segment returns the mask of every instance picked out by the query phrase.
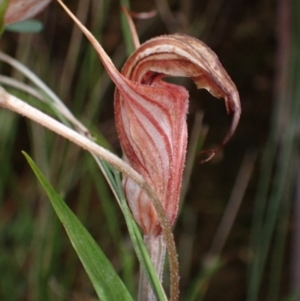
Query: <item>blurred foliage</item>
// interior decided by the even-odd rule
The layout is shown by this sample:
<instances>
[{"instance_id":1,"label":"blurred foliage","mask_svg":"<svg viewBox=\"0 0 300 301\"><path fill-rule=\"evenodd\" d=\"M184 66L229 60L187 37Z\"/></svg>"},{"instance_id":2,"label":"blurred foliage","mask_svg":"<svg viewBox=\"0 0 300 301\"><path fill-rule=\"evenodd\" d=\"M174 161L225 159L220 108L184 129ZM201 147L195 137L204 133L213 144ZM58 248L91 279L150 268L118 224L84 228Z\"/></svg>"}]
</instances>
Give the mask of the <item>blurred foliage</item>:
<instances>
[{"instance_id":1,"label":"blurred foliage","mask_svg":"<svg viewBox=\"0 0 300 301\"><path fill-rule=\"evenodd\" d=\"M293 19L293 59L287 67L296 66L287 88L289 115L285 115L285 125L278 129L279 114L287 100L284 95L280 95L280 107L278 90L274 90L278 73L277 64L278 34L276 30L278 1L264 0L245 1L237 0L172 0L142 1L132 0L129 5L133 11L149 11L157 7L158 15L148 20L136 20L136 26L142 42L154 36L177 31L192 35L204 41L213 49L239 89L242 103L242 118L236 134L224 150L210 163L203 165L194 163L185 199L174 232L178 248L181 273L181 300L229 301L242 300L266 300L268 294L272 301L287 295L289 291L289 269L290 257L286 250L286 235L290 233L289 215L295 188L295 173L282 173L283 166L295 167L297 142L295 131L291 134L289 143L278 139L280 133L297 129L299 93L297 89L299 35L297 22ZM93 289L44 193L38 184L21 153L25 149L97 241L133 295L137 292L138 266L122 215L110 191L92 158L70 143L34 124L5 110L0 109L0 300L96 300ZM75 115L94 132L98 132L116 153L121 155L113 119L113 86L92 48L54 0L49 7L37 17L44 25L43 32L32 34L3 33L0 41L1 50L16 58L30 68L58 94ZM120 2L115 0L65 0L67 4L91 30L120 69L127 56L122 32ZM246 153L253 150L258 151L259 157L234 225L217 261L210 261L210 248ZM229 127L230 117L226 115L224 103L195 88L191 82L183 79L179 81L190 90L190 103L188 121L191 138L196 117L200 110L204 112L204 124L209 128L203 148L208 148L219 143ZM257 208L254 201L256 194L266 191L262 198L266 205L274 203L274 196L278 201L277 213L287 212L282 221L276 216L270 231L265 223L266 212L273 214L272 207ZM1 62L1 73L22 80L23 76ZM279 268L271 261L269 247L277 251L272 255ZM268 171L268 180L264 189L258 182L265 179ZM260 235L250 238L251 226ZM261 246L268 235L268 249ZM273 189L284 186L278 195ZM196 142L203 142L203 131ZM261 274L254 274L256 264ZM283 206L285 199L289 199L288 207ZM300 7L294 6L292 11L298 12ZM256 291L251 291L251 280L254 285ZM262 255L265 260L262 267L260 259ZM269 270L277 278L271 279ZM275 153L270 157L268 149ZM20 93L10 88L11 93ZM288 150L292 147L293 157ZM37 103L32 99L27 100L32 103Z\"/></svg>"}]
</instances>

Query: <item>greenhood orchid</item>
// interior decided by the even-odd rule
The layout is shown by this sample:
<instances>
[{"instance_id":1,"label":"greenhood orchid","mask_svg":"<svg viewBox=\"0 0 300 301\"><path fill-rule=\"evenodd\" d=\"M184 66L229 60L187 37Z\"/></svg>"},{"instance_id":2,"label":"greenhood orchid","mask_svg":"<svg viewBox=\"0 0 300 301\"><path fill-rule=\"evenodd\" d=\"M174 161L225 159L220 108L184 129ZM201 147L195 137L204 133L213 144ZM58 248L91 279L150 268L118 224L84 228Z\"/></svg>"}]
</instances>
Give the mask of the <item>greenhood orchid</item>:
<instances>
[{"instance_id":1,"label":"greenhood orchid","mask_svg":"<svg viewBox=\"0 0 300 301\"><path fill-rule=\"evenodd\" d=\"M235 86L221 65L216 55L201 41L185 35L174 34L154 38L146 42L137 49L126 62L121 73L127 80L123 86L117 84L115 96L115 120L122 148L126 159L148 182L153 188L162 203L171 224L175 221L177 215L183 169L185 160L187 141L187 130L186 119L188 104L188 91L183 87L162 81L164 76L182 76L191 78L196 84L198 88L204 88L210 91L214 96L225 98L228 112L235 112L232 127L223 144L227 142L234 131L240 117L240 106L238 93ZM124 187L128 202L135 218L147 235L158 235L161 230L154 208L143 190L129 178L124 178Z\"/></svg>"},{"instance_id":2,"label":"greenhood orchid","mask_svg":"<svg viewBox=\"0 0 300 301\"><path fill-rule=\"evenodd\" d=\"M234 132L239 121L241 110L238 92L234 84L222 66L214 52L202 42L186 35L176 34L161 36L153 38L141 45L135 41L137 49L128 59L120 73L102 47L93 36L67 8L62 1L58 1L91 42L110 77L116 86L114 101L116 126L123 152L124 158L147 182L156 194L164 210L169 224L173 225L178 213L178 207L182 177L185 162L187 142L187 126L186 121L189 93L184 87L165 82L163 78L167 76L191 78L199 89L207 89L213 96L224 99L228 113L233 113L233 120L229 132L223 141L221 147L226 144ZM157 211L147 193L128 176L123 175L123 186L128 203L134 217L143 230L149 251L154 250L150 255L154 264L158 262L157 271L161 278L165 250L157 241L161 240L162 226ZM178 300L178 274L176 270L173 279L175 289L171 293L171 300ZM150 288L147 293L143 293L139 300L156 300ZM218 149L210 151L210 159Z\"/></svg>"},{"instance_id":3,"label":"greenhood orchid","mask_svg":"<svg viewBox=\"0 0 300 301\"><path fill-rule=\"evenodd\" d=\"M224 98L227 110L234 113L231 129L223 141L222 146L228 141L234 132L240 117L240 104L238 92L234 84L222 66L214 52L202 42L189 36L177 34L161 36L151 39L140 46L136 50L128 59L123 67L121 73L117 70L101 46L92 35L75 17L71 15L73 19L92 43L109 75L116 85L115 98L115 122L125 159L129 164L145 178L156 193L164 208L170 223L173 224L177 215L181 183L185 159L187 142L187 130L186 119L188 104L188 92L184 87L168 83L162 80L166 76L172 76L189 77L196 83L197 87L206 89L214 96L218 98ZM156 212L150 200L141 187L128 177L124 177L123 184L128 203L136 220L142 228L145 234L157 236L161 233L161 229ZM212 156L217 150L211 152Z\"/></svg>"}]
</instances>

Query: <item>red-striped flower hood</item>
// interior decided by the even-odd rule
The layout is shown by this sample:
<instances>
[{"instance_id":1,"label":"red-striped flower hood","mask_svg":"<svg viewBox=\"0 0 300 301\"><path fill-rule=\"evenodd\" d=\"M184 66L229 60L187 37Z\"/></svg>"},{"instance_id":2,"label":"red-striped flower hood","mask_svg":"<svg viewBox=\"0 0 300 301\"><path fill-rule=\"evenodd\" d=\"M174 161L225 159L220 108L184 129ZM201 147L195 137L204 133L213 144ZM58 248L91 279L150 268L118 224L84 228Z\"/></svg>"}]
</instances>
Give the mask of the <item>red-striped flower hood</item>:
<instances>
[{"instance_id":1,"label":"red-striped flower hood","mask_svg":"<svg viewBox=\"0 0 300 301\"><path fill-rule=\"evenodd\" d=\"M152 39L140 46L126 62L121 73L127 79L125 85L121 85L116 82L115 105L115 117L116 125L123 151L126 159L149 183L161 201L171 224L173 223L177 215L181 184L186 152L187 140L187 132L186 117L188 105L188 91L183 87L162 81L164 76L183 76L192 78L199 88L204 88L210 91L215 97L225 97L228 110L236 113L231 134L234 130L240 114L239 99L236 88L212 51L203 43L196 39L182 35L168 35ZM128 202L135 218L146 234L154 235L159 234L161 230L154 207L143 189L129 178L125 176L123 183Z\"/></svg>"},{"instance_id":2,"label":"red-striped flower hood","mask_svg":"<svg viewBox=\"0 0 300 301\"><path fill-rule=\"evenodd\" d=\"M116 85L115 98L115 121L124 156L130 165L144 177L155 192L160 200L171 224L173 224L177 215L180 190L185 159L187 140L187 132L186 117L188 105L188 93L184 87L163 82L163 76L182 76L191 78L199 88L207 89L211 94L218 98L224 98L228 112L234 113L231 129L223 141L222 146L226 143L234 132L240 117L240 104L238 92L234 84L220 63L214 52L202 42L194 38L179 34L156 37L139 46L129 58L120 73L116 68L101 46L92 35L71 13L61 2L61 4L81 29L93 45L109 75ZM160 234L161 228L154 208L151 201L141 187L135 183L132 179L125 176L123 182L125 193L134 217L143 229L145 234L152 235Z\"/></svg>"}]
</instances>

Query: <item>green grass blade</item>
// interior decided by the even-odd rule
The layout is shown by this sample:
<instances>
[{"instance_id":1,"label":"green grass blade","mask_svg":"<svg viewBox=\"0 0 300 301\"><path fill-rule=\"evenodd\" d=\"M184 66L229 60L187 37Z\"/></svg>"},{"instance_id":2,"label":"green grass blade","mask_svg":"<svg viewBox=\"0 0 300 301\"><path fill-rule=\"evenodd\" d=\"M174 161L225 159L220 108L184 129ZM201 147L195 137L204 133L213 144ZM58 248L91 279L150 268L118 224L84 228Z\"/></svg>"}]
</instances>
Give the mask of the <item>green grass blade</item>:
<instances>
[{"instance_id":1,"label":"green grass blade","mask_svg":"<svg viewBox=\"0 0 300 301\"><path fill-rule=\"evenodd\" d=\"M294 291L292 292L282 299L280 300L283 301L297 301L300 296L300 290L296 290L298 291Z\"/></svg>"},{"instance_id":2,"label":"green grass blade","mask_svg":"<svg viewBox=\"0 0 300 301\"><path fill-rule=\"evenodd\" d=\"M33 19L28 19L30 20L25 20L20 22L5 26L5 30L8 31L18 33L38 33L42 31L43 29L43 25L40 21Z\"/></svg>"},{"instance_id":3,"label":"green grass blade","mask_svg":"<svg viewBox=\"0 0 300 301\"><path fill-rule=\"evenodd\" d=\"M9 3L9 0L3 0L1 1L0 2L0 35L1 35L4 29L4 21L5 13Z\"/></svg>"},{"instance_id":4,"label":"green grass blade","mask_svg":"<svg viewBox=\"0 0 300 301\"><path fill-rule=\"evenodd\" d=\"M191 285L191 287L187 293L186 298L185 296L184 300L189 301L202 301L205 297L208 285L211 280L223 266L224 263L222 262L220 258L215 258L213 262L210 263L210 265L205 266L199 273Z\"/></svg>"},{"instance_id":5,"label":"green grass blade","mask_svg":"<svg viewBox=\"0 0 300 301\"><path fill-rule=\"evenodd\" d=\"M32 169L46 192L59 218L64 226L73 246L79 257L86 271L90 278L100 300L105 301L133 300L123 283L116 273L110 262L88 232L49 183L28 154L24 153L25 156Z\"/></svg>"},{"instance_id":6,"label":"green grass blade","mask_svg":"<svg viewBox=\"0 0 300 301\"><path fill-rule=\"evenodd\" d=\"M121 14L121 20L123 36L125 41L127 53L128 56L132 54L135 50L134 43L133 45L133 40L130 29L128 21L124 13L122 11ZM130 9L130 1L128 0L121 0L120 3L120 5L125 7L128 9Z\"/></svg>"}]
</instances>

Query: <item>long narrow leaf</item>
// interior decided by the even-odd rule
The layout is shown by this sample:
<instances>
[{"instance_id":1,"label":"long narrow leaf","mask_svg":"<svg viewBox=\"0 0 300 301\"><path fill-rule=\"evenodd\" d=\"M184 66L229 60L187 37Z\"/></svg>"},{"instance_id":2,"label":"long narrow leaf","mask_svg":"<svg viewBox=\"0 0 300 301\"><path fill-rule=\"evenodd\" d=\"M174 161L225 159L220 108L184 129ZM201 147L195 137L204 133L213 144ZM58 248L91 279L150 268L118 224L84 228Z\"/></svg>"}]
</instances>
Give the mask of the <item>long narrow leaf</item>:
<instances>
[{"instance_id":1,"label":"long narrow leaf","mask_svg":"<svg viewBox=\"0 0 300 301\"><path fill-rule=\"evenodd\" d=\"M25 156L32 169L46 192L59 218L64 226L73 246L79 257L86 271L90 278L100 300L103 301L118 301L122 300L126 301L133 300L123 283L116 273L110 262L88 232L49 183L28 154L24 153Z\"/></svg>"}]
</instances>

